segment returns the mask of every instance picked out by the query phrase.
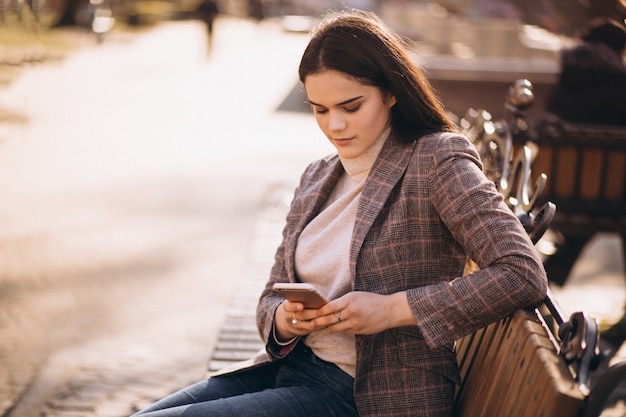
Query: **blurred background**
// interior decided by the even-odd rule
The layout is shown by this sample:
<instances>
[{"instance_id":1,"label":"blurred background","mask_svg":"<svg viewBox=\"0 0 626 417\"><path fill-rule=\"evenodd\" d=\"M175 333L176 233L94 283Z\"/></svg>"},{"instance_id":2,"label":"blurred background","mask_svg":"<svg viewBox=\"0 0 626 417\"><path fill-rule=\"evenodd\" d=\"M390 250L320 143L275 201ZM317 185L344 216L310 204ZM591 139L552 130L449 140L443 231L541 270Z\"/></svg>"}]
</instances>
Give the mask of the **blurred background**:
<instances>
[{"instance_id":1,"label":"blurred background","mask_svg":"<svg viewBox=\"0 0 626 417\"><path fill-rule=\"evenodd\" d=\"M221 15L256 20L280 20L287 31L306 31L311 20L322 15L327 11L350 7L374 10L390 25L414 42L420 52L418 59L424 60L430 74L451 112L462 115L469 106L495 108L501 99L483 91L481 82L507 82L516 78L532 78L536 88L536 108L540 110L545 102L546 92L558 72L557 52L575 39L593 18L608 17L623 22L626 8L625 0L459 0L453 1L375 0L216 0L212 2ZM20 39L13 30L13 39L3 42L2 61L15 65L42 60L47 40L38 38L34 46L32 37L48 31L71 28L91 29L101 42L108 31L139 30L164 21L207 20L205 1L196 0L0 0L0 20L4 27L20 28ZM452 96L471 97L471 101L449 101Z\"/></svg>"},{"instance_id":2,"label":"blurred background","mask_svg":"<svg viewBox=\"0 0 626 417\"><path fill-rule=\"evenodd\" d=\"M505 94L514 80L527 77L534 85L535 100L528 114L544 113L548 95L559 77L559 51L574 44L582 28L595 17L609 17L622 22L626 16L625 0L460 0L442 1L376 0L218 0L213 7L202 0L155 1L139 0L0 0L0 417L65 416L124 416L137 406L203 376L232 299L244 290L256 294L268 274L290 193L308 162L334 151L315 126L297 78L297 69L311 23L330 9L353 7L373 10L416 47L415 59L427 72L448 110L461 118L470 107L487 109L497 119L503 115ZM626 300L625 269L620 238L615 233L599 233L586 248L565 285L553 288L567 313L585 308L606 326L620 320ZM253 269L256 285L240 279ZM250 265L259 256L265 261Z\"/></svg>"},{"instance_id":3,"label":"blurred background","mask_svg":"<svg viewBox=\"0 0 626 417\"><path fill-rule=\"evenodd\" d=\"M353 0L349 1L333 0L217 0L218 9L223 13L240 17L252 16L258 18L291 15L318 16L329 10L347 7L374 10L379 12L392 9L408 12L403 14L408 18L413 13L429 11L440 16L444 14L469 20L495 18L519 21L524 24L539 26L556 33L572 34L593 17L608 16L615 18L623 17L624 1L600 0L582 0L578 1L552 0L543 1L535 0L442 0L438 1L402 0ZM18 0L2 0L2 12L9 13L24 8L29 9L37 21L45 28L61 25L86 24L91 9L101 6L110 8L114 16L121 22L136 25L153 23L158 20L195 18L201 0Z\"/></svg>"}]
</instances>

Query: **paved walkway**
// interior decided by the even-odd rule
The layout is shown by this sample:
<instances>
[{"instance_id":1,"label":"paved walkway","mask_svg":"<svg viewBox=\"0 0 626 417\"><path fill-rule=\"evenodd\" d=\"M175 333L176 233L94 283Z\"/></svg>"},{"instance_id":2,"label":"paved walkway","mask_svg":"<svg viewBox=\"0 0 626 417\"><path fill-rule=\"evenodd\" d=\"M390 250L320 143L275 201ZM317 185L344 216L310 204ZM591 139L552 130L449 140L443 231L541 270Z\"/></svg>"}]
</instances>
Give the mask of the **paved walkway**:
<instances>
[{"instance_id":1,"label":"paved walkway","mask_svg":"<svg viewBox=\"0 0 626 417\"><path fill-rule=\"evenodd\" d=\"M132 403L127 395L137 386L163 394L162 383L167 383L165 391L204 376L209 355L224 320L240 271L263 193L270 184L298 177L307 162L328 152L328 146L309 116L274 111L297 79L297 64L307 38L284 33L277 24L225 19L218 23L211 55L207 54L204 28L200 22L168 22L132 36L115 32L102 46L91 43L59 62L24 67L22 76L0 91L0 107L28 117L27 122L0 125L0 299L0 417L32 417L45 412L92 412L102 398L128 405ZM67 408L61 399L76 401ZM89 385L78 395L75 387Z\"/></svg>"},{"instance_id":2,"label":"paved walkway","mask_svg":"<svg viewBox=\"0 0 626 417\"><path fill-rule=\"evenodd\" d=\"M212 351L210 346L194 351L181 348L181 353L175 361L170 357L166 360L159 353L142 350L134 351L111 352L111 358L103 357L85 358L84 347L80 348L81 366L67 371L65 386L58 386L50 395L39 415L43 417L122 417L127 416L178 389L204 377L208 371L216 370L237 360L245 360L262 347L254 323L254 307L272 264L274 250L280 242L280 236L291 188L277 183L268 189L260 210L248 248L243 249L247 254L247 261L237 281L239 287L232 299L218 339ZM69 365L75 357L69 352L63 362ZM40 386L44 386L48 375L42 375ZM50 376L59 374L49 369ZM170 348L177 349L173 341ZM98 355L104 353L99 346Z\"/></svg>"}]
</instances>

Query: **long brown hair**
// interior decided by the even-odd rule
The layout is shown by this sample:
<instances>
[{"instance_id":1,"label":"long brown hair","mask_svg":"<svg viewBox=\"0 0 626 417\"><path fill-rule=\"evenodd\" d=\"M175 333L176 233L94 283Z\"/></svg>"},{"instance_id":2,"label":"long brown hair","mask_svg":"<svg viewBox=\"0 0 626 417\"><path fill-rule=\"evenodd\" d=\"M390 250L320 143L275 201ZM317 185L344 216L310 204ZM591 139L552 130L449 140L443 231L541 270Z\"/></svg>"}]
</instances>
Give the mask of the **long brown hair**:
<instances>
[{"instance_id":1,"label":"long brown hair","mask_svg":"<svg viewBox=\"0 0 626 417\"><path fill-rule=\"evenodd\" d=\"M343 73L364 84L375 86L395 96L397 103L391 108L391 118L392 130L401 140L412 141L426 132L435 131L455 131L456 127L447 115L440 101L423 72L411 60L407 43L371 12L353 10L333 13L322 20L314 27L311 39L301 59L299 70L300 81L304 83L306 76L326 70L335 70Z\"/></svg>"}]
</instances>

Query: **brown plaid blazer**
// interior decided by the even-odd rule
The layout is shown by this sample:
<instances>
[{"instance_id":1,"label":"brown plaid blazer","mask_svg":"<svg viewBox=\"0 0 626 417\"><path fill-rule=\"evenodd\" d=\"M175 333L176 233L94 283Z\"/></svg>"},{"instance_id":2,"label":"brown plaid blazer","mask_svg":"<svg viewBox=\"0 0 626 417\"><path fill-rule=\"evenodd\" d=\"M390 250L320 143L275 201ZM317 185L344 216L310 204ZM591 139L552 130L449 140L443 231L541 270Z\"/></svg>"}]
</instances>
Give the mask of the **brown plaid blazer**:
<instances>
[{"instance_id":1,"label":"brown plaid blazer","mask_svg":"<svg viewBox=\"0 0 626 417\"><path fill-rule=\"evenodd\" d=\"M454 341L519 309L539 305L546 295L547 279L541 262L525 231L492 183L483 175L481 163L473 145L464 137L453 133L436 133L424 136L411 143L402 143L392 137L386 142L370 172L361 195L351 246L350 259L354 290L388 294L405 290L418 326L391 329L375 335L357 336L357 370L354 387L356 403L361 416L450 416L455 385L460 382L454 349ZM294 262L297 239L307 223L315 217L344 170L336 155L313 163L307 168L295 193L269 282L261 296L258 311L259 329L266 342L271 334L273 313L283 299L270 290L276 281L296 281ZM472 275L462 276L467 257L474 260L481 269ZM268 342L268 355L274 359L281 357Z\"/></svg>"}]
</instances>

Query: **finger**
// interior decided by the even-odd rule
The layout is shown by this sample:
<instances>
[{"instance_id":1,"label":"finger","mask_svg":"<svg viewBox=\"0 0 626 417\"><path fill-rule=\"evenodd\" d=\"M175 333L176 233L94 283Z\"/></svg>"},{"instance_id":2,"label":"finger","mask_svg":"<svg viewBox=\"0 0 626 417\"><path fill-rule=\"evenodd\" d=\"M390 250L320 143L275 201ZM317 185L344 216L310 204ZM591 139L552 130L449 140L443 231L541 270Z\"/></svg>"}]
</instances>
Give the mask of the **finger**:
<instances>
[{"instance_id":1,"label":"finger","mask_svg":"<svg viewBox=\"0 0 626 417\"><path fill-rule=\"evenodd\" d=\"M340 324L341 322L335 313L331 313L326 315L317 317L311 321L317 328L320 328L332 326ZM343 316L342 319L343 321Z\"/></svg>"},{"instance_id":2,"label":"finger","mask_svg":"<svg viewBox=\"0 0 626 417\"><path fill-rule=\"evenodd\" d=\"M316 331L322 330L322 329L328 327L325 325L321 327L313 323L313 321L300 320L295 324L289 324L290 328L291 328L293 333L300 335L306 335Z\"/></svg>"},{"instance_id":3,"label":"finger","mask_svg":"<svg viewBox=\"0 0 626 417\"><path fill-rule=\"evenodd\" d=\"M309 331L315 329L311 319L307 317L306 310L302 312L294 312L290 313L286 320L292 328Z\"/></svg>"},{"instance_id":4,"label":"finger","mask_svg":"<svg viewBox=\"0 0 626 417\"><path fill-rule=\"evenodd\" d=\"M286 300L281 304L284 311L288 313L298 312L304 310L304 307L302 303L297 303Z\"/></svg>"},{"instance_id":5,"label":"finger","mask_svg":"<svg viewBox=\"0 0 626 417\"><path fill-rule=\"evenodd\" d=\"M332 314L337 311L343 310L347 307L347 303L344 299L340 298L338 299L330 302L319 309L319 314L324 316Z\"/></svg>"}]
</instances>

